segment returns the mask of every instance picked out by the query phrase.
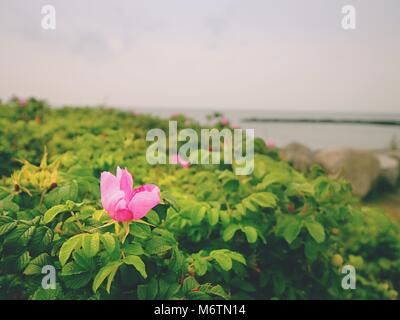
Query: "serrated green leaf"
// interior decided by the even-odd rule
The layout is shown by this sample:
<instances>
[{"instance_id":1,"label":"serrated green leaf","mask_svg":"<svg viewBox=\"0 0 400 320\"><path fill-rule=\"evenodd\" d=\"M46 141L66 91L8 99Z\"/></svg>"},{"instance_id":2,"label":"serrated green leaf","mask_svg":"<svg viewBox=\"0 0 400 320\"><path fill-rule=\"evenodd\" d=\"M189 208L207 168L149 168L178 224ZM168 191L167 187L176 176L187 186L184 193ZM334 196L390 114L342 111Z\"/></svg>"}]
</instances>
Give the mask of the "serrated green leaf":
<instances>
[{"instance_id":1,"label":"serrated green leaf","mask_svg":"<svg viewBox=\"0 0 400 320\"><path fill-rule=\"evenodd\" d=\"M65 264L62 269L61 272L61 276L69 276L74 275L81 274L85 272L86 271L79 266L79 265L74 262L70 262L66 264Z\"/></svg>"},{"instance_id":2,"label":"serrated green leaf","mask_svg":"<svg viewBox=\"0 0 400 320\"><path fill-rule=\"evenodd\" d=\"M294 218L289 220L283 232L283 236L288 243L291 244L298 236L303 226L303 221Z\"/></svg>"},{"instance_id":3,"label":"serrated green leaf","mask_svg":"<svg viewBox=\"0 0 400 320\"><path fill-rule=\"evenodd\" d=\"M4 243L8 245L17 246L15 245L21 244L21 239L23 235L30 227L30 226L23 224L25 225L19 225L6 235Z\"/></svg>"},{"instance_id":4,"label":"serrated green leaf","mask_svg":"<svg viewBox=\"0 0 400 320\"><path fill-rule=\"evenodd\" d=\"M305 223L305 225L309 233L317 243L321 243L324 242L325 238L325 233L324 228L319 222L311 220L307 220Z\"/></svg>"},{"instance_id":5,"label":"serrated green leaf","mask_svg":"<svg viewBox=\"0 0 400 320\"><path fill-rule=\"evenodd\" d=\"M160 219L158 215L154 210L151 210L147 213L146 218L150 224L157 225L160 223Z\"/></svg>"},{"instance_id":6,"label":"serrated green leaf","mask_svg":"<svg viewBox=\"0 0 400 320\"><path fill-rule=\"evenodd\" d=\"M93 278L93 274L88 272L84 272L79 274L69 276L65 276L64 279L63 279L67 288L76 290L85 287Z\"/></svg>"},{"instance_id":7,"label":"serrated green leaf","mask_svg":"<svg viewBox=\"0 0 400 320\"><path fill-rule=\"evenodd\" d=\"M142 277L146 279L147 278L147 274L145 269L145 265L143 261L139 256L131 255L126 257L125 257L123 261L126 264L134 266L139 273L140 273Z\"/></svg>"},{"instance_id":8,"label":"serrated green leaf","mask_svg":"<svg viewBox=\"0 0 400 320\"><path fill-rule=\"evenodd\" d=\"M57 205L55 206L54 206L45 212L43 220L44 223L46 224L50 222L59 214L68 210L68 207L65 205Z\"/></svg>"},{"instance_id":9,"label":"serrated green leaf","mask_svg":"<svg viewBox=\"0 0 400 320\"><path fill-rule=\"evenodd\" d=\"M17 268L18 271L22 270L27 266L31 259L31 258L28 251L25 251L17 260L16 264Z\"/></svg>"},{"instance_id":10,"label":"serrated green leaf","mask_svg":"<svg viewBox=\"0 0 400 320\"><path fill-rule=\"evenodd\" d=\"M222 237L225 242L226 242L232 239L237 230L239 230L241 227L239 225L235 224L230 224L223 232Z\"/></svg>"},{"instance_id":11,"label":"serrated green leaf","mask_svg":"<svg viewBox=\"0 0 400 320\"><path fill-rule=\"evenodd\" d=\"M151 254L160 254L165 252L171 249L172 247L168 240L158 236L153 237L153 238L146 242L145 249L146 253Z\"/></svg>"},{"instance_id":12,"label":"serrated green leaf","mask_svg":"<svg viewBox=\"0 0 400 320\"><path fill-rule=\"evenodd\" d=\"M70 238L66 241L63 244L60 249L59 255L59 259L62 266L66 263L70 256L73 251L81 247L84 234L79 234Z\"/></svg>"},{"instance_id":13,"label":"serrated green leaf","mask_svg":"<svg viewBox=\"0 0 400 320\"><path fill-rule=\"evenodd\" d=\"M138 238L142 239L146 239L150 237L151 237L151 229L148 225L137 223L133 223L131 224L130 225L130 234Z\"/></svg>"},{"instance_id":14,"label":"serrated green leaf","mask_svg":"<svg viewBox=\"0 0 400 320\"><path fill-rule=\"evenodd\" d=\"M211 252L210 255L219 265L224 271L229 271L232 267L232 260L230 256L223 251L219 250L215 250Z\"/></svg>"},{"instance_id":15,"label":"serrated green leaf","mask_svg":"<svg viewBox=\"0 0 400 320\"><path fill-rule=\"evenodd\" d=\"M208 262L204 259L200 257L198 258L196 258L193 263L196 273L196 275L201 276L203 276L207 271Z\"/></svg>"},{"instance_id":16,"label":"serrated green leaf","mask_svg":"<svg viewBox=\"0 0 400 320\"><path fill-rule=\"evenodd\" d=\"M254 227L250 226L244 226L242 229L243 232L245 233L247 241L250 243L255 243L257 240L257 231Z\"/></svg>"},{"instance_id":17,"label":"serrated green leaf","mask_svg":"<svg viewBox=\"0 0 400 320\"><path fill-rule=\"evenodd\" d=\"M41 226L36 229L36 231L32 237L32 246L35 251L39 252L43 252L51 243L53 239L53 235L54 235L53 231L45 226Z\"/></svg>"},{"instance_id":18,"label":"serrated green leaf","mask_svg":"<svg viewBox=\"0 0 400 320\"><path fill-rule=\"evenodd\" d=\"M207 211L207 208L203 206L199 205L195 207L192 215L191 220L194 225L198 225L201 223L205 216Z\"/></svg>"},{"instance_id":19,"label":"serrated green leaf","mask_svg":"<svg viewBox=\"0 0 400 320\"><path fill-rule=\"evenodd\" d=\"M92 288L94 292L96 292L105 279L113 273L115 277L115 273L118 269L122 263L121 261L113 261L115 262L111 262L99 270L93 282ZM111 284L110 282L108 285L107 283L107 287L110 288Z\"/></svg>"},{"instance_id":20,"label":"serrated green leaf","mask_svg":"<svg viewBox=\"0 0 400 320\"><path fill-rule=\"evenodd\" d=\"M252 201L256 203L258 205L262 207L268 207L272 208L276 206L276 198L274 194L269 192L257 192L259 193L255 193L250 196Z\"/></svg>"},{"instance_id":21,"label":"serrated green leaf","mask_svg":"<svg viewBox=\"0 0 400 320\"><path fill-rule=\"evenodd\" d=\"M220 297L226 300L229 299L229 294L227 293L226 292L221 285L216 285L207 290L206 293L216 296Z\"/></svg>"},{"instance_id":22,"label":"serrated green leaf","mask_svg":"<svg viewBox=\"0 0 400 320\"><path fill-rule=\"evenodd\" d=\"M95 233L91 234L86 234L83 238L82 247L83 245L83 250L84 254L88 257L92 257L96 255L98 253L99 249L99 235L98 233Z\"/></svg>"},{"instance_id":23,"label":"serrated green leaf","mask_svg":"<svg viewBox=\"0 0 400 320\"><path fill-rule=\"evenodd\" d=\"M80 249L73 252L73 258L76 263L82 270L89 271L95 271L95 270L97 266L96 265L95 258L88 257L83 251L84 250Z\"/></svg>"},{"instance_id":24,"label":"serrated green leaf","mask_svg":"<svg viewBox=\"0 0 400 320\"><path fill-rule=\"evenodd\" d=\"M226 253L231 257L231 259L243 264L246 265L246 260L243 255L237 252L228 250L227 251Z\"/></svg>"},{"instance_id":25,"label":"serrated green leaf","mask_svg":"<svg viewBox=\"0 0 400 320\"><path fill-rule=\"evenodd\" d=\"M23 273L26 275L32 275L41 274L43 266L50 264L50 257L47 253L43 253L31 260L27 266L26 267Z\"/></svg>"},{"instance_id":26,"label":"serrated green leaf","mask_svg":"<svg viewBox=\"0 0 400 320\"><path fill-rule=\"evenodd\" d=\"M0 224L0 236L1 236L9 232L14 229L17 225L17 222L15 221L10 221L12 222L3 223L5 224Z\"/></svg>"},{"instance_id":27,"label":"serrated green leaf","mask_svg":"<svg viewBox=\"0 0 400 320\"><path fill-rule=\"evenodd\" d=\"M140 255L144 254L144 251L142 246L138 243L132 243L128 244L125 244L124 246L124 250L126 255Z\"/></svg>"},{"instance_id":28,"label":"serrated green leaf","mask_svg":"<svg viewBox=\"0 0 400 320\"><path fill-rule=\"evenodd\" d=\"M214 208L213 208L207 211L207 217L208 221L211 226L215 226L218 222L219 218L219 213L218 209Z\"/></svg>"},{"instance_id":29,"label":"serrated green leaf","mask_svg":"<svg viewBox=\"0 0 400 320\"><path fill-rule=\"evenodd\" d=\"M108 253L112 253L114 251L115 247L115 240L113 236L109 233L105 233L100 235L100 239L104 247Z\"/></svg>"}]
</instances>

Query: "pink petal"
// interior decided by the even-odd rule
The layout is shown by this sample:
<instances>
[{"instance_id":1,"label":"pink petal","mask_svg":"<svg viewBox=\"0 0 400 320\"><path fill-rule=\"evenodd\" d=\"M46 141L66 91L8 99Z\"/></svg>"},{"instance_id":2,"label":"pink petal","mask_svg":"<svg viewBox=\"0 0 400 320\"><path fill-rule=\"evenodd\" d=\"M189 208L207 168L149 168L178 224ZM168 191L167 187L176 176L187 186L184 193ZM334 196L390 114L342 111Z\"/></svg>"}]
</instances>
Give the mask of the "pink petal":
<instances>
[{"instance_id":1,"label":"pink petal","mask_svg":"<svg viewBox=\"0 0 400 320\"><path fill-rule=\"evenodd\" d=\"M112 219L117 221L124 222L134 220L133 213L129 210L118 210L120 211L116 212L112 218Z\"/></svg>"},{"instance_id":2,"label":"pink petal","mask_svg":"<svg viewBox=\"0 0 400 320\"><path fill-rule=\"evenodd\" d=\"M143 185L138 188L134 189L134 193L132 199L128 204L128 208L132 211L134 220L140 219L146 215L150 210L160 203L160 188L154 185L149 184L147 185Z\"/></svg>"},{"instance_id":3,"label":"pink petal","mask_svg":"<svg viewBox=\"0 0 400 320\"><path fill-rule=\"evenodd\" d=\"M180 162L181 167L186 168L188 168L190 165L191 164L187 161L181 158L180 159L179 164Z\"/></svg>"},{"instance_id":4,"label":"pink petal","mask_svg":"<svg viewBox=\"0 0 400 320\"><path fill-rule=\"evenodd\" d=\"M113 211L116 204L122 198L126 195L120 190L119 182L117 178L108 172L102 172L100 182L101 200L103 207L106 211Z\"/></svg>"},{"instance_id":5,"label":"pink petal","mask_svg":"<svg viewBox=\"0 0 400 320\"><path fill-rule=\"evenodd\" d=\"M177 164L178 162L178 155L176 154L174 154L170 156L170 163L173 164Z\"/></svg>"},{"instance_id":6,"label":"pink petal","mask_svg":"<svg viewBox=\"0 0 400 320\"><path fill-rule=\"evenodd\" d=\"M129 209L125 200L126 199L122 199L118 204L115 209L115 212L113 212L112 217L114 220L119 221L128 221L133 220L133 213Z\"/></svg>"},{"instance_id":7,"label":"pink petal","mask_svg":"<svg viewBox=\"0 0 400 320\"><path fill-rule=\"evenodd\" d=\"M220 119L220 123L223 125L228 125L229 124L229 120L227 118L223 117Z\"/></svg>"},{"instance_id":8,"label":"pink petal","mask_svg":"<svg viewBox=\"0 0 400 320\"><path fill-rule=\"evenodd\" d=\"M267 139L265 142L267 147L269 148L273 148L276 147L276 142L272 139Z\"/></svg>"},{"instance_id":9,"label":"pink petal","mask_svg":"<svg viewBox=\"0 0 400 320\"><path fill-rule=\"evenodd\" d=\"M125 199L128 203L131 199L133 194L133 179L131 175L128 171L127 169L120 169L120 167L117 167L117 178L119 182L120 190L122 190L125 194Z\"/></svg>"},{"instance_id":10,"label":"pink petal","mask_svg":"<svg viewBox=\"0 0 400 320\"><path fill-rule=\"evenodd\" d=\"M175 154L170 156L170 163L173 164L178 164L182 167L184 168L188 168L190 166L190 162L189 162L185 160L178 154Z\"/></svg>"}]
</instances>

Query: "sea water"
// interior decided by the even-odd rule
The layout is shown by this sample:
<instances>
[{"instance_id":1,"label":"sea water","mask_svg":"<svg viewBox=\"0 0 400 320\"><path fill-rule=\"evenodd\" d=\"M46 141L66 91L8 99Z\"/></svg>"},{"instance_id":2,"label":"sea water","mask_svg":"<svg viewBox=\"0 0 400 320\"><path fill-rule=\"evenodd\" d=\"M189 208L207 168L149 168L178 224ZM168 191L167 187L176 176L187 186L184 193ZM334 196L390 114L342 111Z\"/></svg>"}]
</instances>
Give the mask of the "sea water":
<instances>
[{"instance_id":1,"label":"sea water","mask_svg":"<svg viewBox=\"0 0 400 320\"><path fill-rule=\"evenodd\" d=\"M292 142L296 142L304 144L313 149L338 148L379 149L386 149L391 147L391 145L396 144L400 147L400 126L390 125L360 124L336 123L292 123L278 122L274 123L268 122L244 122L245 119L260 119L264 118L285 119L330 119L339 120L343 119L364 120L400 120L400 114L358 113L323 113L301 112L275 112L232 110L226 110L222 112L232 125L237 125L244 129L255 129L255 136L261 137L265 139L273 139L280 148ZM205 125L210 123L207 119L207 115L213 114L214 110L209 110L146 108L134 108L138 111L155 115L165 118L177 113L181 113Z\"/></svg>"}]
</instances>

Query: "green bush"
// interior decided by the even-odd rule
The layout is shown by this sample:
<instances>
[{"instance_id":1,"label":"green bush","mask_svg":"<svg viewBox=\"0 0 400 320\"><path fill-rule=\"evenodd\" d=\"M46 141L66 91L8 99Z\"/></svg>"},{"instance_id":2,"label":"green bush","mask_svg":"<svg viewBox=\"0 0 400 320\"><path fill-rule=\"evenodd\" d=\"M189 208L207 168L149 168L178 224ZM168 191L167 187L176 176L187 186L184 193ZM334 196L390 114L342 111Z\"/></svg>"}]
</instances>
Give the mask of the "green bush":
<instances>
[{"instance_id":1,"label":"green bush","mask_svg":"<svg viewBox=\"0 0 400 320\"><path fill-rule=\"evenodd\" d=\"M396 299L400 284L400 244L399 227L388 220L383 213L367 208L361 208L353 197L349 183L329 179L316 167L306 177L278 158L276 150L267 149L262 140L256 140L255 170L250 176L236 176L231 165L193 165L188 169L170 165L150 166L146 160L146 132L154 127L167 129L169 122L153 117L101 108L72 108L48 109L43 102L31 99L23 110L15 101L0 107L0 172L3 176L0 187L0 298L17 299L335 299ZM135 176L136 183L153 183L160 187L163 201L142 220L131 222L129 226L111 220L100 205L99 178L102 171L115 172L116 166L125 167ZM357 290L344 290L341 286L343 264L351 264L357 269ZM53 265L58 273L56 290L44 290L41 286L43 265ZM178 116L179 127L199 128L198 124L187 122L184 116Z\"/></svg>"}]
</instances>

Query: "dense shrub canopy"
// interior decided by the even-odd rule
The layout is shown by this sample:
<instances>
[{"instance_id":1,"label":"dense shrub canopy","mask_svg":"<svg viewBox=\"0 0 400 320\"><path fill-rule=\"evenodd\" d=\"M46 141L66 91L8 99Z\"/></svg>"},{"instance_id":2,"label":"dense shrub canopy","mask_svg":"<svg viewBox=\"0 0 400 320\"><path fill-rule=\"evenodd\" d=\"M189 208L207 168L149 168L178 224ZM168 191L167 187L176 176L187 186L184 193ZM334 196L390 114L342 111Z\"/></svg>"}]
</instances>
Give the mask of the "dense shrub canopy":
<instances>
[{"instance_id":1,"label":"dense shrub canopy","mask_svg":"<svg viewBox=\"0 0 400 320\"><path fill-rule=\"evenodd\" d=\"M153 128L168 128L167 120L103 108L71 108L49 109L40 101L31 98L26 105L20 106L16 100L0 107L0 294L0 298L51 299L208 299L345 299L349 298L396 299L400 284L400 243L399 228L378 211L362 207L352 196L348 182L328 179L320 168L315 167L305 176L278 159L276 150L266 147L261 139L256 140L255 170L250 176L236 176L231 165L195 165L185 168L175 165L149 165L144 154L149 143L145 141L146 132ZM134 176L137 184L155 183L161 190L161 203L141 220L132 221L129 225L112 221L101 205L99 190L100 172L105 171L115 172L117 166L128 169ZM341 285L343 275L341 271L344 264L352 264L357 270L357 290L344 290ZM56 290L44 290L41 286L43 265L53 265L58 273ZM191 127L198 130L199 126L182 116L176 116L180 127Z\"/></svg>"}]
</instances>

